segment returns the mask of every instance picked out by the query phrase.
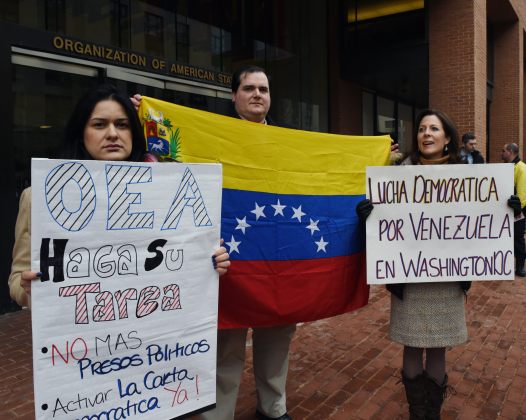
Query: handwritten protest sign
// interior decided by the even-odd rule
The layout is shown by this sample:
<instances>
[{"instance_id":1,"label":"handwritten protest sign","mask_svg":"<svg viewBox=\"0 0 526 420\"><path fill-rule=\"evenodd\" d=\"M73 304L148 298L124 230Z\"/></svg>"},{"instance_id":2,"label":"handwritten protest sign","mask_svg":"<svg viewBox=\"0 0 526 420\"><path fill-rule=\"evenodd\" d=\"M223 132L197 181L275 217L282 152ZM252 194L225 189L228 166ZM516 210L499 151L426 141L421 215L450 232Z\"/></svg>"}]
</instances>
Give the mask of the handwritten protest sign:
<instances>
[{"instance_id":1,"label":"handwritten protest sign","mask_svg":"<svg viewBox=\"0 0 526 420\"><path fill-rule=\"evenodd\" d=\"M513 164L489 164L485 165L448 165L381 167L368 167L366 175L367 197L372 201L374 208L367 221L367 279L369 284L379 284L471 280L508 280L514 278L513 231L514 216L512 211L507 205L507 200L513 193Z\"/></svg>"},{"instance_id":2,"label":"handwritten protest sign","mask_svg":"<svg viewBox=\"0 0 526 420\"><path fill-rule=\"evenodd\" d=\"M42 272L41 281L35 281L32 290L33 355L36 418L117 419L134 418L169 419L215 404L215 380L218 280L210 257L218 247L221 198L221 165L38 160L32 162L32 206L31 269Z\"/></svg>"}]
</instances>

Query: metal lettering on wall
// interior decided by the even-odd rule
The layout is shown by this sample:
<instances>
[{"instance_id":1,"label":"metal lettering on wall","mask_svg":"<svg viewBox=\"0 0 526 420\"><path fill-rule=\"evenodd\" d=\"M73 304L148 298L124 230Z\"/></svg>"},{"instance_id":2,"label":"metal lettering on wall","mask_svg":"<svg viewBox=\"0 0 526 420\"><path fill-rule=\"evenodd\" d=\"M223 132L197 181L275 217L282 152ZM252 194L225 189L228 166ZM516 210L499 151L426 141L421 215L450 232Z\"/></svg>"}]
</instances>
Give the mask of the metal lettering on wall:
<instances>
[{"instance_id":1,"label":"metal lettering on wall","mask_svg":"<svg viewBox=\"0 0 526 420\"><path fill-rule=\"evenodd\" d=\"M227 74L213 71L181 63L171 62L158 58L92 43L67 38L60 36L55 36L52 41L54 49L73 54L93 58L118 64L125 65L149 71L153 71L171 75L223 86L230 87L232 76Z\"/></svg>"}]
</instances>

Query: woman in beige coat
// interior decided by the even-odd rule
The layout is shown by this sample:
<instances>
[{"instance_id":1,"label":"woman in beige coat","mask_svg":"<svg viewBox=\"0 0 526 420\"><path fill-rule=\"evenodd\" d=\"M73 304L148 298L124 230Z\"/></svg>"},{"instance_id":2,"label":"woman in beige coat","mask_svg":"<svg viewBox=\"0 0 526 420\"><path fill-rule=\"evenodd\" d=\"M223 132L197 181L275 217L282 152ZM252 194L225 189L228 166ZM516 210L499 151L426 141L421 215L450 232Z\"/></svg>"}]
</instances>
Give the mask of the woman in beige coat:
<instances>
[{"instance_id":1,"label":"woman in beige coat","mask_svg":"<svg viewBox=\"0 0 526 420\"><path fill-rule=\"evenodd\" d=\"M62 152L64 158L79 160L100 160L141 162L145 157L145 140L137 113L129 98L120 94L112 85L102 85L83 96L77 104L66 126ZM10 296L21 306L30 306L31 282L39 278L41 274L30 270L31 206L31 189L29 186L21 195L19 212L15 229L15 241L11 273L9 280ZM220 247L212 257L215 269L220 275L225 273L230 264L229 256L224 247Z\"/></svg>"}]
</instances>

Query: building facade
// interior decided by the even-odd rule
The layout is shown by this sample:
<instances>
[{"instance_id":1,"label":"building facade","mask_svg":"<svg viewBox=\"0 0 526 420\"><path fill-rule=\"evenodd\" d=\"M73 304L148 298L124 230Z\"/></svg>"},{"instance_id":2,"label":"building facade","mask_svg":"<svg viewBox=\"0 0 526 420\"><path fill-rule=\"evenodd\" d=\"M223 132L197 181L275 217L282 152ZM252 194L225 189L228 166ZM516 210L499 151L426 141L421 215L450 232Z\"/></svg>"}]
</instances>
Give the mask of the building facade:
<instances>
[{"instance_id":1,"label":"building facade","mask_svg":"<svg viewBox=\"0 0 526 420\"><path fill-rule=\"evenodd\" d=\"M499 162L502 146L508 142L519 142L522 153L525 119L524 92L526 1L519 0L95 0L0 0L0 84L3 94L0 109L3 121L2 193L5 201L0 211L5 221L0 244L0 277L7 279L10 268L14 226L20 192L30 184L30 157L53 157L57 155L63 129L72 107L83 92L98 83L110 81L129 94L138 93L212 112L227 114L230 110L230 85L232 72L242 64L255 64L266 68L271 76L272 116L277 121L299 129L346 134L391 134L406 151L414 130L413 123L417 110L430 106L444 110L453 118L461 132L475 132L479 140L479 148L489 162ZM6 296L6 288L0 286L0 295Z\"/></svg>"},{"instance_id":2,"label":"building facade","mask_svg":"<svg viewBox=\"0 0 526 420\"><path fill-rule=\"evenodd\" d=\"M340 4L345 10L328 10L329 22L347 13L347 18L341 23L343 35L329 32L329 101L330 111L329 128L335 132L373 134L392 132L399 140L403 149L407 149L415 113L422 107L438 108L449 114L457 125L460 134L473 131L477 136L479 149L489 162L500 162L500 153L504 144L514 141L520 145L522 157L525 119L524 71L525 67L526 2L522 0L432 0L419 1L345 0Z\"/></svg>"}]
</instances>

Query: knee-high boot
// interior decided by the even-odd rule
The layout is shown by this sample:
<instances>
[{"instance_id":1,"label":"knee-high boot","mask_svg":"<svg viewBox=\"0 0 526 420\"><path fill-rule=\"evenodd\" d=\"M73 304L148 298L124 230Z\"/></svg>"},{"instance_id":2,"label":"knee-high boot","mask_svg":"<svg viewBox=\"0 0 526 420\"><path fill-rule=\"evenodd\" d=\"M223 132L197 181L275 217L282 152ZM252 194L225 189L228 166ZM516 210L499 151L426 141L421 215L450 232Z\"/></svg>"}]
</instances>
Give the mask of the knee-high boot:
<instances>
[{"instance_id":1,"label":"knee-high boot","mask_svg":"<svg viewBox=\"0 0 526 420\"><path fill-rule=\"evenodd\" d=\"M426 378L425 374L421 374L413 378L407 378L402 370L402 381L405 388L406 396L409 406L410 420L424 420L426 412L426 391L425 386Z\"/></svg>"},{"instance_id":2,"label":"knee-high boot","mask_svg":"<svg viewBox=\"0 0 526 420\"><path fill-rule=\"evenodd\" d=\"M428 420L440 420L440 414L442 405L447 391L448 385L448 378L447 373L445 376L441 384L437 383L435 379L426 374L425 375L425 388L427 396L427 405L425 419Z\"/></svg>"}]
</instances>

